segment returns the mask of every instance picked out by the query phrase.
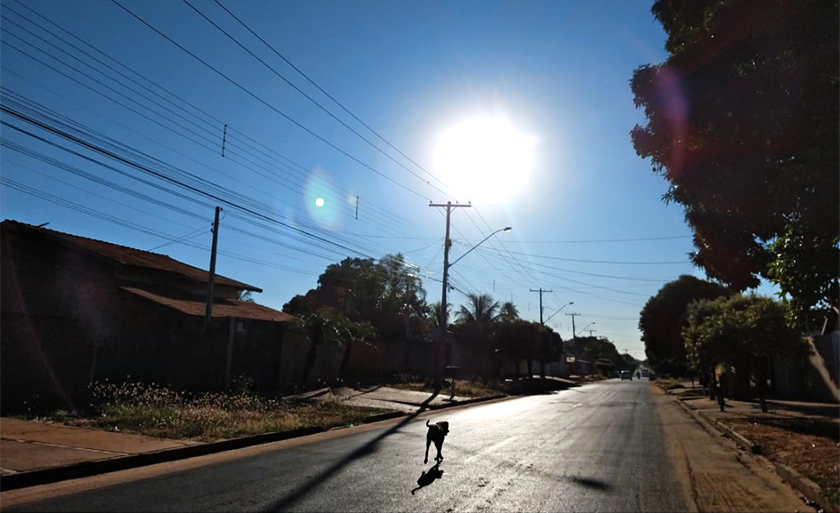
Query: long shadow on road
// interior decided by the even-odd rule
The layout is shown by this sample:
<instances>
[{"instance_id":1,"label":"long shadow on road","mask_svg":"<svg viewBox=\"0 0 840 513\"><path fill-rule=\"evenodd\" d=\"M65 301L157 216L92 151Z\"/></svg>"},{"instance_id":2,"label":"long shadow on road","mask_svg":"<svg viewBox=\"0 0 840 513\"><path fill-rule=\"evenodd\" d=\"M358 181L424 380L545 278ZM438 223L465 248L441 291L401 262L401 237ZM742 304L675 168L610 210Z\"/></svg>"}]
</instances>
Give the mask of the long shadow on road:
<instances>
[{"instance_id":1,"label":"long shadow on road","mask_svg":"<svg viewBox=\"0 0 840 513\"><path fill-rule=\"evenodd\" d=\"M383 439L398 430L405 425L410 422L426 409L430 402L439 394L436 390L432 395L423 402L417 411L405 417L403 420L386 430L375 438L351 452L319 475L305 484L293 490L284 496L268 505L264 510L272 512L282 511L288 508L314 489L332 475L352 461L358 458L373 452L377 444Z\"/></svg>"}]
</instances>

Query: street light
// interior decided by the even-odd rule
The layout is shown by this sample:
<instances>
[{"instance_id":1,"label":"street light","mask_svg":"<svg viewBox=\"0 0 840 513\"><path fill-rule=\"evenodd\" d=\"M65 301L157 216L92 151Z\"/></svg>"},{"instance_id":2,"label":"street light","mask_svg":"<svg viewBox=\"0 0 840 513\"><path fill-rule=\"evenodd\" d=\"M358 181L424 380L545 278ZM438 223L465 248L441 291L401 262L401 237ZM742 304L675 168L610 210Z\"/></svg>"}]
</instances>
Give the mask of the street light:
<instances>
[{"instance_id":1,"label":"street light","mask_svg":"<svg viewBox=\"0 0 840 513\"><path fill-rule=\"evenodd\" d=\"M592 325L596 323L593 321L587 325L578 332L578 334L584 331L586 331L586 327L587 328ZM575 336L577 336L576 334Z\"/></svg>"},{"instance_id":2,"label":"street light","mask_svg":"<svg viewBox=\"0 0 840 513\"><path fill-rule=\"evenodd\" d=\"M512 227L504 227L506 228L499 229L493 232L477 244L471 248L452 263L448 264L448 267L450 267L459 261L476 248L491 237L496 234L500 232L508 232L512 230Z\"/></svg>"},{"instance_id":3,"label":"street light","mask_svg":"<svg viewBox=\"0 0 840 513\"><path fill-rule=\"evenodd\" d=\"M574 302L568 302L570 303L565 304L547 318L545 322L547 323L552 317L558 313L564 308L567 306L574 304Z\"/></svg>"},{"instance_id":4,"label":"street light","mask_svg":"<svg viewBox=\"0 0 840 513\"><path fill-rule=\"evenodd\" d=\"M446 307L448 283L448 275L449 268L459 261L476 248L493 236L501 232L508 232L512 230L511 226L500 229L493 232L454 261L452 263L448 263L448 252L450 241L448 240L445 241L445 262L443 272L443 279L440 326L445 334L446 333L448 312Z\"/></svg>"}]
</instances>

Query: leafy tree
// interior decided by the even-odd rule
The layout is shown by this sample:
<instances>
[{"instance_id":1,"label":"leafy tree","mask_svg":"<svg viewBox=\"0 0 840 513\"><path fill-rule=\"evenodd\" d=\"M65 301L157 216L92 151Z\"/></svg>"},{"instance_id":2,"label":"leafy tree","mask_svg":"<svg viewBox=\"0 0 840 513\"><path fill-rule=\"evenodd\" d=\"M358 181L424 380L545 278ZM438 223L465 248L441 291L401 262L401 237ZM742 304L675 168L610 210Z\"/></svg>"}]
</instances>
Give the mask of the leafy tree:
<instances>
[{"instance_id":1,"label":"leafy tree","mask_svg":"<svg viewBox=\"0 0 840 513\"><path fill-rule=\"evenodd\" d=\"M574 339L566 342L567 352L576 356L576 358L594 362L609 360L613 365L613 367L619 367L623 369L628 367L624 356L620 354L614 344L605 337L599 337L589 336L587 337L577 337Z\"/></svg>"},{"instance_id":2,"label":"leafy tree","mask_svg":"<svg viewBox=\"0 0 840 513\"><path fill-rule=\"evenodd\" d=\"M762 277L779 285L783 297L791 298L792 320L805 325L810 309L837 306L840 293L837 277L840 233L840 174L837 169L840 132L837 58L840 20L837 1L733 0L656 0L651 10L667 34L668 59L662 64L641 66L634 71L631 84L635 105L645 111L647 126L637 126L630 132L637 155L650 159L655 172L663 175L671 185L663 200L680 203L694 232L695 250L690 257L712 277L739 291L756 287Z\"/></svg>"},{"instance_id":3,"label":"leafy tree","mask_svg":"<svg viewBox=\"0 0 840 513\"><path fill-rule=\"evenodd\" d=\"M548 333L546 328L538 323L519 319L518 320L498 322L492 334L492 350L504 357L512 359L517 363L516 372L518 378L520 373L519 363L522 359L526 360L528 377L533 376L533 360L542 357L544 341Z\"/></svg>"},{"instance_id":4,"label":"leafy tree","mask_svg":"<svg viewBox=\"0 0 840 513\"><path fill-rule=\"evenodd\" d=\"M317 288L308 291L304 296L297 295L284 305L283 310L293 315L318 312L344 316L350 321L370 324L379 339L388 339L402 337L411 338L422 331L427 307L421 280L414 274L402 255L386 255L378 263L372 259L348 258L337 264L332 264L319 276Z\"/></svg>"},{"instance_id":5,"label":"leafy tree","mask_svg":"<svg viewBox=\"0 0 840 513\"><path fill-rule=\"evenodd\" d=\"M687 362L684 343L681 332L686 323L685 315L689 304L700 299L712 299L730 294L727 288L719 284L699 279L689 275L681 275L678 279L664 285L657 294L649 299L641 311L639 325L645 347L646 356L659 371L680 375L685 372Z\"/></svg>"},{"instance_id":6,"label":"leafy tree","mask_svg":"<svg viewBox=\"0 0 840 513\"><path fill-rule=\"evenodd\" d=\"M766 388L770 362L773 357L795 354L803 348L803 341L786 322L786 306L769 298L753 295L746 296L737 295L712 301L700 301L690 306L687 325L684 330L686 346L691 359L708 372L717 364L735 365L738 372L744 375L751 373L755 376L762 411L766 413Z\"/></svg>"}]
</instances>

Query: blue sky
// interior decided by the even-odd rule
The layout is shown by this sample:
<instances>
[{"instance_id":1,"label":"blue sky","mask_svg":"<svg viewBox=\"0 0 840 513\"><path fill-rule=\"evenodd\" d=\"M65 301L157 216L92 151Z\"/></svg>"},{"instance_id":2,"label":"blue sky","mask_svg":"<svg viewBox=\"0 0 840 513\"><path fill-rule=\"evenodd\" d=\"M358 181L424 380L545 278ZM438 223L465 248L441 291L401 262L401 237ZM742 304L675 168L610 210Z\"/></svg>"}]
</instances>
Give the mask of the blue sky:
<instances>
[{"instance_id":1,"label":"blue sky","mask_svg":"<svg viewBox=\"0 0 840 513\"><path fill-rule=\"evenodd\" d=\"M452 213L452 261L499 227L512 226L513 232L497 234L451 268L451 301L457 308L467 292L487 292L499 300L514 300L524 318L539 320L539 287L553 291L544 295L545 318L570 300L575 302L548 322L566 339L571 337L570 313L577 312L576 328L589 326L638 358L645 357L637 326L639 309L663 284L684 273L704 276L688 262L691 238L680 207L660 201L668 185L633 150L628 132L645 118L634 106L628 82L635 67L664 60L664 32L649 12L650 2L621 1L341 2L219 1L289 61L281 59L211 0L189 2L310 97L373 144L366 143L224 35L181 0L119 0L122 5L221 72L214 72L109 0L31 1L1 0L3 105L31 102L114 141L149 168L232 199L238 205L270 215L268 220L233 206L223 206L217 272L265 289L255 300L278 309L295 294L307 292L327 265L347 257L402 252L420 269L430 302L440 298L445 223L442 209L428 207L430 202L471 201L473 206ZM2 217L142 249L152 249L199 267L208 268L214 201L176 187L4 114L3 121L110 165L109 169L3 125L1 134L5 142L40 156L35 159L7 146L2 148ZM444 132L466 119L502 118L533 142L530 168L512 172L496 185L503 197L482 202L435 167L435 148ZM297 72L288 61L377 133L371 132ZM146 196L140 198L101 184L96 178ZM181 198L163 191L153 184L179 191ZM90 179L68 171L67 167L89 173Z\"/></svg>"}]
</instances>

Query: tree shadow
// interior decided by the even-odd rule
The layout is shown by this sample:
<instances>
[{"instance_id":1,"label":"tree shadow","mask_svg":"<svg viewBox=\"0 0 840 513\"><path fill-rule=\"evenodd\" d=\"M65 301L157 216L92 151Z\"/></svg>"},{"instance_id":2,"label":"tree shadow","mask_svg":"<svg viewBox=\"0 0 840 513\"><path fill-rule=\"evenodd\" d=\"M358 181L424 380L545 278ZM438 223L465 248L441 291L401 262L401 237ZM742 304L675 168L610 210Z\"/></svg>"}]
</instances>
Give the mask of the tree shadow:
<instances>
[{"instance_id":1,"label":"tree shadow","mask_svg":"<svg viewBox=\"0 0 840 513\"><path fill-rule=\"evenodd\" d=\"M334 464L309 481L269 504L263 511L283 511L289 509L292 505L314 489L322 482L354 460L374 452L377 446L381 440L397 431L402 427L410 422L420 414L427 410L428 405L439 393L435 392L423 402L417 411L405 417L398 423L392 426L373 439L346 455Z\"/></svg>"},{"instance_id":2,"label":"tree shadow","mask_svg":"<svg viewBox=\"0 0 840 513\"><path fill-rule=\"evenodd\" d=\"M575 483L588 488L605 491L608 491L612 488L609 484L603 481L591 478L586 478L574 476L567 478Z\"/></svg>"},{"instance_id":3,"label":"tree shadow","mask_svg":"<svg viewBox=\"0 0 840 513\"><path fill-rule=\"evenodd\" d=\"M356 394L350 395L343 399L347 400L345 399L350 399L371 393L383 387L384 385L379 384L381 385L374 386L367 389L362 389L362 391Z\"/></svg>"},{"instance_id":4,"label":"tree shadow","mask_svg":"<svg viewBox=\"0 0 840 513\"><path fill-rule=\"evenodd\" d=\"M430 468L428 472L423 471L417 481L418 487L412 490L410 494L414 495L416 491L431 484L436 480L441 478L444 472L443 470L439 468L440 462L437 462L434 466Z\"/></svg>"}]
</instances>

